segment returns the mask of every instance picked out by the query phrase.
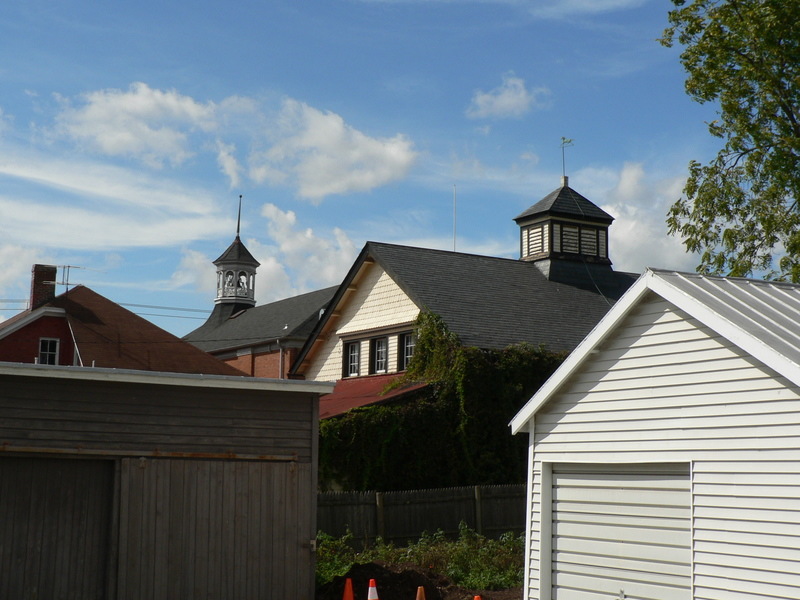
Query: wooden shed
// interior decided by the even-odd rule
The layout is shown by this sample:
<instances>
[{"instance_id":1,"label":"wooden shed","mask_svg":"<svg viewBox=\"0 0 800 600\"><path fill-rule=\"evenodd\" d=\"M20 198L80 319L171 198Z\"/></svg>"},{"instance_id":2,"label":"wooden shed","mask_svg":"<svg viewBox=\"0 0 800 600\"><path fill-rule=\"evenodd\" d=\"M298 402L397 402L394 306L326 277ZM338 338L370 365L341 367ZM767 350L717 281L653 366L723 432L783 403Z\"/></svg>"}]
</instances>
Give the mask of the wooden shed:
<instances>
[{"instance_id":1,"label":"wooden shed","mask_svg":"<svg viewBox=\"0 0 800 600\"><path fill-rule=\"evenodd\" d=\"M647 270L511 422L513 433L528 432L530 439L525 598L541 600L578 600L591 598L743 600L757 598L800 599L800 285Z\"/></svg>"},{"instance_id":2,"label":"wooden shed","mask_svg":"<svg viewBox=\"0 0 800 600\"><path fill-rule=\"evenodd\" d=\"M313 597L313 557L315 533L318 397L333 385L310 382L0 363L0 598L41 599L175 600L184 598L277 599Z\"/></svg>"}]
</instances>

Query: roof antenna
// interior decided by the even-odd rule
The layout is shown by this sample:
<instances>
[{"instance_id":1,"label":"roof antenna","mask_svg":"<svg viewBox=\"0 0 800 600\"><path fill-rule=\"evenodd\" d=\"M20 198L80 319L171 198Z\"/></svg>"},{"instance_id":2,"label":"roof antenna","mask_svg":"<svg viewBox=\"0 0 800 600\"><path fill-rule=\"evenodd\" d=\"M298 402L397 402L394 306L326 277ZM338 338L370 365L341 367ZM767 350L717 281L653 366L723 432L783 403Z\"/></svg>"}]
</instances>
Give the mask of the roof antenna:
<instances>
[{"instance_id":1,"label":"roof antenna","mask_svg":"<svg viewBox=\"0 0 800 600\"><path fill-rule=\"evenodd\" d=\"M236 237L239 238L240 232L241 213L242 203L242 196L240 193L239 198L239 204L238 209L237 224Z\"/></svg>"},{"instance_id":2,"label":"roof antenna","mask_svg":"<svg viewBox=\"0 0 800 600\"><path fill-rule=\"evenodd\" d=\"M568 186L568 177L566 176L565 157L565 148L568 147L574 146L573 139L567 138L562 136L561 139L562 161L562 187Z\"/></svg>"}]
</instances>

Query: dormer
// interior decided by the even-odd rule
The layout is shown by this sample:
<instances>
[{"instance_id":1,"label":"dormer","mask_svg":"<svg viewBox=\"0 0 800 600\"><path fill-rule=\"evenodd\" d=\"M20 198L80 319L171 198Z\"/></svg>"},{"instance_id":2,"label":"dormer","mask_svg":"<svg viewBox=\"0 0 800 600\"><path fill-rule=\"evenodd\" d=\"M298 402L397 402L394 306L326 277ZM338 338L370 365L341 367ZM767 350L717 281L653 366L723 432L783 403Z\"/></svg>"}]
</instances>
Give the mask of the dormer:
<instances>
[{"instance_id":1,"label":"dormer","mask_svg":"<svg viewBox=\"0 0 800 600\"><path fill-rule=\"evenodd\" d=\"M240 305L242 310L255 306L255 277L257 268L260 264L247 249L238 235L228 249L213 263L217 268L217 294L215 304L231 304Z\"/></svg>"},{"instance_id":2,"label":"dormer","mask_svg":"<svg viewBox=\"0 0 800 600\"><path fill-rule=\"evenodd\" d=\"M525 261L560 260L585 262L606 265L611 264L608 254L608 228L614 218L568 186L568 178L564 175L561 187L555 190L514 219L520 227L520 259Z\"/></svg>"}]
</instances>

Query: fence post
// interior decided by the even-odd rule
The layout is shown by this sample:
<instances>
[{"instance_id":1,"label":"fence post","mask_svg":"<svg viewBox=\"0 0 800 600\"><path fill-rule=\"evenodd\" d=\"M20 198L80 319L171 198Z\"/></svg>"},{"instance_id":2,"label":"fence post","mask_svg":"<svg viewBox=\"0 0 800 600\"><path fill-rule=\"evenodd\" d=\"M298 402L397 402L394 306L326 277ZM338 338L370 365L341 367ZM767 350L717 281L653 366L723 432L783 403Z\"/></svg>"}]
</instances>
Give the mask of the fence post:
<instances>
[{"instance_id":1,"label":"fence post","mask_svg":"<svg viewBox=\"0 0 800 600\"><path fill-rule=\"evenodd\" d=\"M382 492L376 492L375 496L376 512L376 521L377 535L385 541L386 540L385 531L384 496Z\"/></svg>"},{"instance_id":2,"label":"fence post","mask_svg":"<svg viewBox=\"0 0 800 600\"><path fill-rule=\"evenodd\" d=\"M477 484L474 488L475 507L476 523L476 530L478 534L483 535L483 527L482 500L481 487Z\"/></svg>"}]
</instances>

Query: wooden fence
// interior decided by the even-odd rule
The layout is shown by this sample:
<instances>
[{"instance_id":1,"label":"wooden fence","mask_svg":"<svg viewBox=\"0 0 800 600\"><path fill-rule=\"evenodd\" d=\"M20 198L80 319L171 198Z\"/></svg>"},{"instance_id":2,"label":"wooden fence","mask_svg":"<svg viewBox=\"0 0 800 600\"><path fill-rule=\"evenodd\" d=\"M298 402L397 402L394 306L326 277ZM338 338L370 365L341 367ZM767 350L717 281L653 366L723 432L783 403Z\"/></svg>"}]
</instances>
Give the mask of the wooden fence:
<instances>
[{"instance_id":1,"label":"wooden fence","mask_svg":"<svg viewBox=\"0 0 800 600\"><path fill-rule=\"evenodd\" d=\"M458 537L460 523L464 522L468 527L487 537L496 538L508 531L520 534L524 531L526 486L518 485L477 486L390 492L326 492L318 494L317 529L335 537L352 532L356 541L366 544L373 543L377 537L399 545L418 540L423 532L433 533L441 529L448 538Z\"/></svg>"}]
</instances>

